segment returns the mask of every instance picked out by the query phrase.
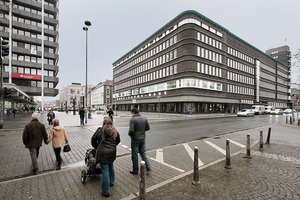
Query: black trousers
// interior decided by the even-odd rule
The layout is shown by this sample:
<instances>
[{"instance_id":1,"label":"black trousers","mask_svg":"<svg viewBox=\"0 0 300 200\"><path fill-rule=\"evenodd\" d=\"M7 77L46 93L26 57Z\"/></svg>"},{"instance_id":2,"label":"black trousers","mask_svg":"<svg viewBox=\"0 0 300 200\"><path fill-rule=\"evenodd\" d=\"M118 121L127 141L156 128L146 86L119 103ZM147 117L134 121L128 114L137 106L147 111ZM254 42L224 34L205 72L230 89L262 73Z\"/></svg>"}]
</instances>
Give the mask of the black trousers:
<instances>
[{"instance_id":1,"label":"black trousers","mask_svg":"<svg viewBox=\"0 0 300 200\"><path fill-rule=\"evenodd\" d=\"M55 156L56 156L56 160L59 166L60 164L61 166L62 159L60 154L61 152L61 147L57 148L54 148Z\"/></svg>"}]
</instances>

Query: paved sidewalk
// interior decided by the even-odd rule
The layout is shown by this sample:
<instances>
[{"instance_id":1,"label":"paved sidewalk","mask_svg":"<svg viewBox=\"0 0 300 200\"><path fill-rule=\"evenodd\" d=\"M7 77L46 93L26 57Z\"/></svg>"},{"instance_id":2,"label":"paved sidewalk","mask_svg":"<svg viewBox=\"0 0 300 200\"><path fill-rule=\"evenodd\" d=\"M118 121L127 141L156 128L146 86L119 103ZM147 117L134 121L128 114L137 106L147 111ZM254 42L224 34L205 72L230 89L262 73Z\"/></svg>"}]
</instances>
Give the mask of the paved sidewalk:
<instances>
[{"instance_id":1,"label":"paved sidewalk","mask_svg":"<svg viewBox=\"0 0 300 200\"><path fill-rule=\"evenodd\" d=\"M192 171L186 171L182 172L164 163L151 159L152 173L146 176L147 199L236 199L300 199L300 146L299 127L294 127L283 124L272 125L271 143L260 150L258 144L251 148L252 159L242 158L245 151L243 147L232 145L234 152L241 152L231 156L231 169L224 169L224 154L219 153L217 159L211 151L200 152L199 157L204 153L212 156L200 168L200 184L196 186L192 185ZM14 123L5 123L5 128L10 126L11 129L0 129L0 158L1 162L0 185L0 199L18 200L23 199L102 199L100 186L101 176L87 178L85 186L81 183L80 174L85 167L83 162L84 154L89 145L85 141L91 137L92 132L85 128L79 127L79 115L61 118L62 124L69 125L67 129L73 140L73 150L69 153L63 155L64 162L62 170L54 172L54 157L52 147L48 145L43 145L39 162L41 173L37 175L30 174L30 161L29 154L20 143L20 136L24 127L30 120L30 115L24 115L12 119ZM118 147L118 157L115 163L116 180L115 185L111 190L111 199L137 199L139 188L139 177L127 173L131 167L131 156L122 147ZM224 150L224 140L228 138L237 141L242 144L247 134L251 133L251 144L258 140L258 133L261 128L266 133L267 126L257 129L235 132L223 136L207 139L219 148ZM172 159L176 161L186 159L185 165L192 165L192 161L184 157L177 149L182 146L173 146L165 149L166 153L173 155ZM88 121L88 125L99 125L104 115L94 116ZM164 119L178 119L177 115L160 115ZM188 143L190 147L205 143L201 140ZM158 151L152 150L147 155L155 157ZM120 113L120 117L131 117L126 113ZM151 120L155 120L155 115L146 115ZM182 169L191 169L186 166L182 166Z\"/></svg>"}]
</instances>

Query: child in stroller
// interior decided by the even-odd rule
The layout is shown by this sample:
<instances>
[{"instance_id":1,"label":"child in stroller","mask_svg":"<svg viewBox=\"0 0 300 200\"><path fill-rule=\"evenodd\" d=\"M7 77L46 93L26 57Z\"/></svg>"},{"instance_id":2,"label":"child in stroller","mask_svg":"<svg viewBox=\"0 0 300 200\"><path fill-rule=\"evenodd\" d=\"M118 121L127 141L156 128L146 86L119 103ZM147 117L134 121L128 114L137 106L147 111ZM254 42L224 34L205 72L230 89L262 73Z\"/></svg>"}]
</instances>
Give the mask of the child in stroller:
<instances>
[{"instance_id":1,"label":"child in stroller","mask_svg":"<svg viewBox=\"0 0 300 200\"><path fill-rule=\"evenodd\" d=\"M87 150L85 156L85 164L87 168L87 170L82 170L81 175L81 181L84 185L85 184L86 178L92 176L101 174L101 170L100 163L96 164L95 153L96 155L96 150L101 141L100 142L101 134L101 127L99 127L93 135L91 139L91 143L93 147Z\"/></svg>"}]
</instances>

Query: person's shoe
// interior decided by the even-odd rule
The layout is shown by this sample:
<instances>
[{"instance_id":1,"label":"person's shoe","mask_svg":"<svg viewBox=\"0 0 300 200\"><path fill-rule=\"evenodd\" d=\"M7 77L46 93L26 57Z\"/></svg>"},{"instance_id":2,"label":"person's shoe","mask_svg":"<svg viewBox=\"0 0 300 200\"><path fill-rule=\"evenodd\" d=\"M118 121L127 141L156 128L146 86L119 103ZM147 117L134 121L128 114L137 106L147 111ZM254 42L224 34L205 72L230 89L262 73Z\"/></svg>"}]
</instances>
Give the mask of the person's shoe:
<instances>
[{"instance_id":1,"label":"person's shoe","mask_svg":"<svg viewBox=\"0 0 300 200\"><path fill-rule=\"evenodd\" d=\"M32 173L37 174L38 173L38 169L32 169Z\"/></svg>"},{"instance_id":2,"label":"person's shoe","mask_svg":"<svg viewBox=\"0 0 300 200\"><path fill-rule=\"evenodd\" d=\"M110 197L110 194L103 194L102 192L102 196L106 197L106 198Z\"/></svg>"},{"instance_id":3,"label":"person's shoe","mask_svg":"<svg viewBox=\"0 0 300 200\"><path fill-rule=\"evenodd\" d=\"M115 184L110 184L110 187L113 187L114 185Z\"/></svg>"},{"instance_id":4,"label":"person's shoe","mask_svg":"<svg viewBox=\"0 0 300 200\"><path fill-rule=\"evenodd\" d=\"M134 175L138 175L138 172L136 171L129 171L129 173Z\"/></svg>"},{"instance_id":5,"label":"person's shoe","mask_svg":"<svg viewBox=\"0 0 300 200\"><path fill-rule=\"evenodd\" d=\"M149 175L150 175L152 170L150 168L148 169L147 170L146 174Z\"/></svg>"},{"instance_id":6,"label":"person's shoe","mask_svg":"<svg viewBox=\"0 0 300 200\"><path fill-rule=\"evenodd\" d=\"M56 170L60 170L61 168L61 163L58 163L56 169Z\"/></svg>"}]
</instances>

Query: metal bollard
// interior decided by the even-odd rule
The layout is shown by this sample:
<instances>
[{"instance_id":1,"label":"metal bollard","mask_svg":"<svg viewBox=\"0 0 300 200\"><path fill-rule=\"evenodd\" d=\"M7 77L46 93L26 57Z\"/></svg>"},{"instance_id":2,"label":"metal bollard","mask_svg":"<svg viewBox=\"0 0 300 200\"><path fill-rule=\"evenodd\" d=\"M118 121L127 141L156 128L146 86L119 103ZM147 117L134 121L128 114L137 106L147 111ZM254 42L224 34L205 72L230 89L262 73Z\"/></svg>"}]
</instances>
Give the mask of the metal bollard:
<instances>
[{"instance_id":1,"label":"metal bollard","mask_svg":"<svg viewBox=\"0 0 300 200\"><path fill-rule=\"evenodd\" d=\"M260 134L260 147L262 150L263 146L263 131L261 129Z\"/></svg>"},{"instance_id":2,"label":"metal bollard","mask_svg":"<svg viewBox=\"0 0 300 200\"><path fill-rule=\"evenodd\" d=\"M231 169L230 156L230 148L229 143L230 145L230 140L228 139L226 139L226 157L225 166L223 166L227 169Z\"/></svg>"},{"instance_id":3,"label":"metal bollard","mask_svg":"<svg viewBox=\"0 0 300 200\"><path fill-rule=\"evenodd\" d=\"M141 161L140 174L140 181L139 196L139 200L145 200L146 198L146 185L145 176L146 178L145 173L146 175L145 170L145 161Z\"/></svg>"},{"instance_id":4,"label":"metal bollard","mask_svg":"<svg viewBox=\"0 0 300 200\"><path fill-rule=\"evenodd\" d=\"M269 126L268 132L267 139L265 144L270 144L270 138L271 132L271 128Z\"/></svg>"},{"instance_id":5,"label":"metal bollard","mask_svg":"<svg viewBox=\"0 0 300 200\"><path fill-rule=\"evenodd\" d=\"M199 184L200 183L199 176L199 170L198 155L198 147L195 147L194 150L194 168L193 179L192 184L195 185Z\"/></svg>"},{"instance_id":6,"label":"metal bollard","mask_svg":"<svg viewBox=\"0 0 300 200\"><path fill-rule=\"evenodd\" d=\"M300 119L298 119L298 126L300 126Z\"/></svg>"},{"instance_id":7,"label":"metal bollard","mask_svg":"<svg viewBox=\"0 0 300 200\"><path fill-rule=\"evenodd\" d=\"M246 149L246 156L242 157L245 158L251 158L250 145L250 136L251 135L247 134Z\"/></svg>"},{"instance_id":8,"label":"metal bollard","mask_svg":"<svg viewBox=\"0 0 300 200\"><path fill-rule=\"evenodd\" d=\"M290 118L290 124L293 124L293 120L291 115Z\"/></svg>"},{"instance_id":9,"label":"metal bollard","mask_svg":"<svg viewBox=\"0 0 300 200\"><path fill-rule=\"evenodd\" d=\"M286 123L288 123L288 116L286 116Z\"/></svg>"}]
</instances>

